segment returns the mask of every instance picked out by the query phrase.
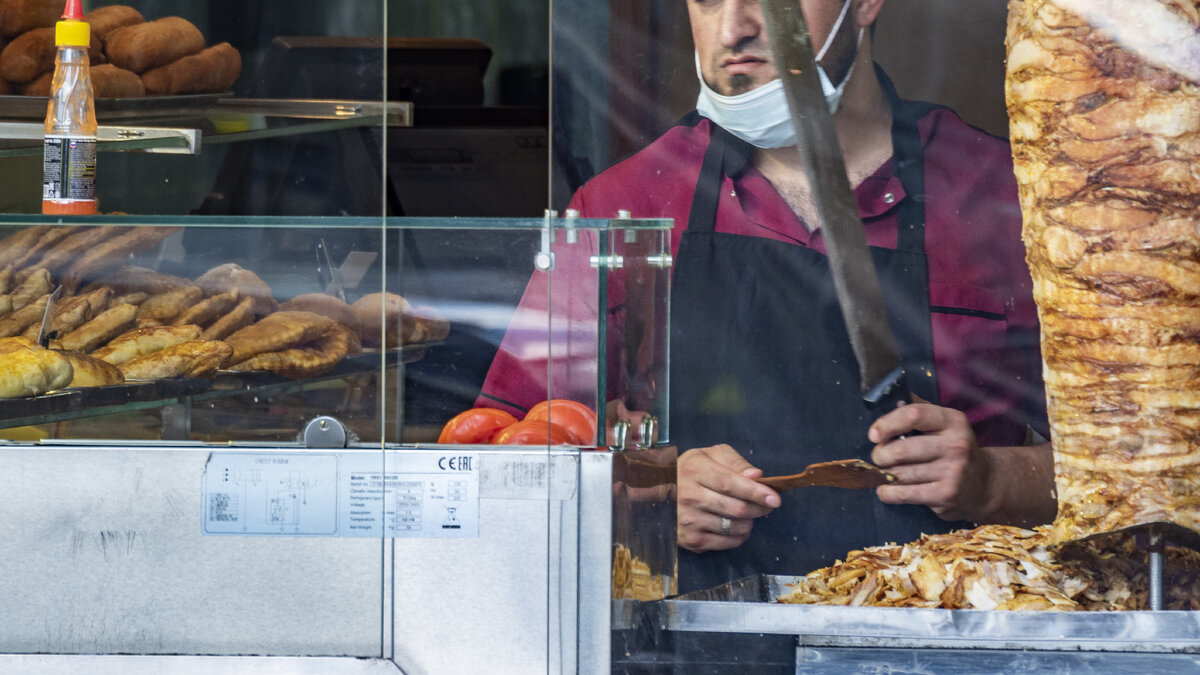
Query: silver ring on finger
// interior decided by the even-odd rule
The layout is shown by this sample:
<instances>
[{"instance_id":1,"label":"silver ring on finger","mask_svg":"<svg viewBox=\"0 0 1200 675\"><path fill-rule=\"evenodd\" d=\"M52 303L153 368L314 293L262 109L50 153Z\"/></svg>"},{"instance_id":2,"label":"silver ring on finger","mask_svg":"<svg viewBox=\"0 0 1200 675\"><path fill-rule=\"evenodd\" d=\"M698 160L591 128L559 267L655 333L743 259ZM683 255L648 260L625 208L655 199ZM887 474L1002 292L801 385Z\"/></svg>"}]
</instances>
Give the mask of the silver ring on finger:
<instances>
[{"instance_id":1,"label":"silver ring on finger","mask_svg":"<svg viewBox=\"0 0 1200 675\"><path fill-rule=\"evenodd\" d=\"M732 531L732 521L727 517L721 517L720 528L720 533L724 536L730 536Z\"/></svg>"}]
</instances>

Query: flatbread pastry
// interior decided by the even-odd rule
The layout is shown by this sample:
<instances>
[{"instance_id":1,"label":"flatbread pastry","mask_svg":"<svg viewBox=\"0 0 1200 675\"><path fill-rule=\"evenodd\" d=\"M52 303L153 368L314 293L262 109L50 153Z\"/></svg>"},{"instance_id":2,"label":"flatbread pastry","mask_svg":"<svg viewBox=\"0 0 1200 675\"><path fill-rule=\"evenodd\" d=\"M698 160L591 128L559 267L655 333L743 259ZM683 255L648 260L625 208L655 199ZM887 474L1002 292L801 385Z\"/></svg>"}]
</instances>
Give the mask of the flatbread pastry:
<instances>
[{"instance_id":1,"label":"flatbread pastry","mask_svg":"<svg viewBox=\"0 0 1200 675\"><path fill-rule=\"evenodd\" d=\"M234 349L229 363L239 363L258 354L286 349L306 344L323 335L334 324L333 320L311 312L299 311L284 311L271 314L256 323L241 329L224 339Z\"/></svg>"},{"instance_id":2,"label":"flatbread pastry","mask_svg":"<svg viewBox=\"0 0 1200 675\"><path fill-rule=\"evenodd\" d=\"M179 377L211 377L232 352L232 348L223 342L214 340L192 340L167 347L159 351L139 357L118 366L127 380L155 380Z\"/></svg>"},{"instance_id":3,"label":"flatbread pastry","mask_svg":"<svg viewBox=\"0 0 1200 675\"><path fill-rule=\"evenodd\" d=\"M61 355L68 359L72 367L73 374L68 387L97 387L121 384L125 381L123 374L116 366L79 351L59 351Z\"/></svg>"},{"instance_id":4,"label":"flatbread pastry","mask_svg":"<svg viewBox=\"0 0 1200 675\"><path fill-rule=\"evenodd\" d=\"M28 340L18 337L0 338L0 398L16 398L36 395L66 386L72 378L72 367L70 361L59 353L45 349Z\"/></svg>"},{"instance_id":5,"label":"flatbread pastry","mask_svg":"<svg viewBox=\"0 0 1200 675\"><path fill-rule=\"evenodd\" d=\"M202 329L194 325L162 326L141 327L130 330L114 338L105 345L92 352L92 356L113 365L119 365L144 355L153 353L170 346L199 338Z\"/></svg>"}]
</instances>

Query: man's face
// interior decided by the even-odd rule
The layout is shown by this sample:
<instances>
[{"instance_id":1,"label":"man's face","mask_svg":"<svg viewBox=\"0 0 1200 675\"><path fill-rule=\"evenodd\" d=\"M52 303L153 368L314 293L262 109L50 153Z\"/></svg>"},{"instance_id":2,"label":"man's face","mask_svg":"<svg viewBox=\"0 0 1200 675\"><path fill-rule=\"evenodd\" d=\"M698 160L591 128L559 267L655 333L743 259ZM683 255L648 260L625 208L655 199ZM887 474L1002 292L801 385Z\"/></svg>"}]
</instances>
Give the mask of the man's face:
<instances>
[{"instance_id":1,"label":"man's face","mask_svg":"<svg viewBox=\"0 0 1200 675\"><path fill-rule=\"evenodd\" d=\"M773 60L766 27L758 0L687 0L694 42L701 66L701 71L710 88L722 95L737 95L765 84L778 77ZM809 26L815 51L824 43L842 8L845 0L801 0L802 10ZM832 59L840 50L840 38L823 61L831 77L836 78L839 68L828 68ZM857 30L844 25L840 34L851 34ZM844 23L853 24L853 7Z\"/></svg>"}]
</instances>

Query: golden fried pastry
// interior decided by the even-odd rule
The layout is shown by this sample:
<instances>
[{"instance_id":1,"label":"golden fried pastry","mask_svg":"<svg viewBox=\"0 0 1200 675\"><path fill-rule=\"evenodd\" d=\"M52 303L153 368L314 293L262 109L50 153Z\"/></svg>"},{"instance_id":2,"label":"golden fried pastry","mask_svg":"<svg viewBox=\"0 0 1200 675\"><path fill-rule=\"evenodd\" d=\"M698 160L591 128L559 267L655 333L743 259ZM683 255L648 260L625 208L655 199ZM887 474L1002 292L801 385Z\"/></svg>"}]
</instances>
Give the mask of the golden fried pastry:
<instances>
[{"instance_id":1,"label":"golden fried pastry","mask_svg":"<svg viewBox=\"0 0 1200 675\"><path fill-rule=\"evenodd\" d=\"M358 351L358 337L349 327L335 321L323 336L306 345L277 351L258 354L229 367L231 371L268 371L288 378L299 379L318 376L327 372L343 360L347 355Z\"/></svg>"},{"instance_id":2,"label":"golden fried pastry","mask_svg":"<svg viewBox=\"0 0 1200 675\"><path fill-rule=\"evenodd\" d=\"M339 298L325 293L307 293L295 297L281 304L278 309L285 311L309 311L332 319L350 327L357 326L353 307Z\"/></svg>"},{"instance_id":3,"label":"golden fried pastry","mask_svg":"<svg viewBox=\"0 0 1200 675\"><path fill-rule=\"evenodd\" d=\"M55 341L50 342L52 347L66 351L75 350L88 352L106 343L132 326L136 316L137 307L129 304L118 304L112 306L89 321Z\"/></svg>"},{"instance_id":4,"label":"golden fried pastry","mask_svg":"<svg viewBox=\"0 0 1200 675\"><path fill-rule=\"evenodd\" d=\"M43 348L28 340L18 337L7 337L0 340L0 398L12 398L36 395L66 386L70 382L72 375L72 368L70 362L60 354Z\"/></svg>"},{"instance_id":5,"label":"golden fried pastry","mask_svg":"<svg viewBox=\"0 0 1200 675\"><path fill-rule=\"evenodd\" d=\"M213 340L192 340L167 347L159 351L139 357L118 366L127 380L153 380L180 377L211 377L232 352L232 348L224 342Z\"/></svg>"},{"instance_id":6,"label":"golden fried pastry","mask_svg":"<svg viewBox=\"0 0 1200 675\"><path fill-rule=\"evenodd\" d=\"M225 341L234 349L229 363L239 363L258 354L286 349L308 343L323 335L334 322L330 319L311 312L299 311L284 311L271 314L254 324L243 328L228 336Z\"/></svg>"},{"instance_id":7,"label":"golden fried pastry","mask_svg":"<svg viewBox=\"0 0 1200 675\"><path fill-rule=\"evenodd\" d=\"M125 379L118 367L79 351L59 351L61 355L67 358L73 368L73 375L67 387L96 387L116 385L124 383Z\"/></svg>"},{"instance_id":8,"label":"golden fried pastry","mask_svg":"<svg viewBox=\"0 0 1200 675\"><path fill-rule=\"evenodd\" d=\"M1155 50L1194 43L1197 12L1191 1L1085 2L1077 0L1010 0L1006 91L1015 170L1024 225L1023 233L1042 329L1042 353L1054 452L1059 513L1050 537L1053 544L1163 520L1200 532L1200 354L1194 337L1200 334L1200 203L1195 199L1200 180L1200 73L1194 57L1161 59Z\"/></svg>"},{"instance_id":9,"label":"golden fried pastry","mask_svg":"<svg viewBox=\"0 0 1200 675\"><path fill-rule=\"evenodd\" d=\"M112 299L113 304L126 304L139 305L151 297L148 293L140 291L136 291L117 296Z\"/></svg>"},{"instance_id":10,"label":"golden fried pastry","mask_svg":"<svg viewBox=\"0 0 1200 675\"><path fill-rule=\"evenodd\" d=\"M177 227L146 227L128 227L122 233L106 239L76 260L66 271L63 277L63 285L69 291L79 288L91 277L100 275L111 268L119 266L127 260L130 255L158 245L168 237L182 229Z\"/></svg>"},{"instance_id":11,"label":"golden fried pastry","mask_svg":"<svg viewBox=\"0 0 1200 675\"><path fill-rule=\"evenodd\" d=\"M223 339L240 329L250 325L254 320L254 298L244 297L226 314L215 321L205 329L201 336L202 339L210 339L214 340Z\"/></svg>"},{"instance_id":12,"label":"golden fried pastry","mask_svg":"<svg viewBox=\"0 0 1200 675\"><path fill-rule=\"evenodd\" d=\"M138 306L137 319L147 319L160 323L167 323L200 301L204 296L204 292L197 286L184 286L162 294L153 296L147 299Z\"/></svg>"},{"instance_id":13,"label":"golden fried pastry","mask_svg":"<svg viewBox=\"0 0 1200 675\"><path fill-rule=\"evenodd\" d=\"M12 300L13 309L20 309L36 299L51 292L54 288L49 271L43 268L36 269L10 293Z\"/></svg>"},{"instance_id":14,"label":"golden fried pastry","mask_svg":"<svg viewBox=\"0 0 1200 675\"><path fill-rule=\"evenodd\" d=\"M48 334L64 335L97 316L107 308L112 294L112 288L101 288L87 294L74 296L64 299L57 304L54 315L47 330Z\"/></svg>"},{"instance_id":15,"label":"golden fried pastry","mask_svg":"<svg viewBox=\"0 0 1200 675\"><path fill-rule=\"evenodd\" d=\"M142 267L126 265L109 272L100 275L81 290L88 291L101 286L111 286L118 296L142 292L148 295L156 295L168 292L182 286L194 285L190 280L180 277L161 273L151 269ZM141 304L140 301L129 304Z\"/></svg>"},{"instance_id":16,"label":"golden fried pastry","mask_svg":"<svg viewBox=\"0 0 1200 675\"><path fill-rule=\"evenodd\" d=\"M147 354L153 353L170 346L199 338L201 331L200 326L190 325L181 326L159 326L141 327L130 330L112 339L105 345L93 351L91 355L110 364L118 365Z\"/></svg>"},{"instance_id":17,"label":"golden fried pastry","mask_svg":"<svg viewBox=\"0 0 1200 675\"><path fill-rule=\"evenodd\" d=\"M254 313L258 316L264 316L276 310L278 306L268 285L253 272L233 263L226 263L209 270L195 280L196 284L201 287L208 296L216 295L236 289L241 297L249 297L254 299Z\"/></svg>"},{"instance_id":18,"label":"golden fried pastry","mask_svg":"<svg viewBox=\"0 0 1200 675\"><path fill-rule=\"evenodd\" d=\"M239 293L235 288L230 291L206 298L186 309L171 321L172 325L192 325L205 326L221 316L226 314L238 303Z\"/></svg>"},{"instance_id":19,"label":"golden fried pastry","mask_svg":"<svg viewBox=\"0 0 1200 675\"><path fill-rule=\"evenodd\" d=\"M21 335L31 324L38 323L42 320L49 298L49 294L45 294L33 302L11 312L0 319L0 337L11 337Z\"/></svg>"}]
</instances>

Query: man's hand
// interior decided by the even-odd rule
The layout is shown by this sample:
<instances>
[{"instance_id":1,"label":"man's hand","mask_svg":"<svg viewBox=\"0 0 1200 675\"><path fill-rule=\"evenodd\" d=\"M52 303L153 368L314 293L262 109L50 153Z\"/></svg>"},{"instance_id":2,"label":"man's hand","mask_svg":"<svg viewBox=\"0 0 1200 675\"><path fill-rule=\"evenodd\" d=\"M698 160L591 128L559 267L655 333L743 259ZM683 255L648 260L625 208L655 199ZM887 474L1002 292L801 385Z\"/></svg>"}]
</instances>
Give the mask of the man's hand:
<instances>
[{"instance_id":1,"label":"man's hand","mask_svg":"<svg viewBox=\"0 0 1200 675\"><path fill-rule=\"evenodd\" d=\"M996 523L1028 527L1048 522L1054 518L1055 509L1053 458L1049 443L1036 446L980 448L965 415L955 410L920 401L899 408L880 417L868 431L868 439L877 444L872 453L872 462L896 475L898 482L876 488L878 498L887 504L925 504L946 520L967 520L977 523Z\"/></svg>"},{"instance_id":2,"label":"man's hand","mask_svg":"<svg viewBox=\"0 0 1200 675\"><path fill-rule=\"evenodd\" d=\"M781 499L777 492L754 481L762 473L728 445L691 449L678 458L678 498L677 503L678 545L695 553L734 548L744 543L751 533L754 518L768 514L780 505ZM727 532L722 532L723 519L729 519Z\"/></svg>"},{"instance_id":3,"label":"man's hand","mask_svg":"<svg viewBox=\"0 0 1200 675\"><path fill-rule=\"evenodd\" d=\"M872 453L872 462L896 476L898 482L876 488L880 501L893 504L925 504L939 516L948 520L975 520L985 505L979 502L985 497L989 476L987 457L977 445L974 433L964 415L958 411L921 402L901 406L877 419L868 431L868 439L877 444Z\"/></svg>"}]
</instances>

